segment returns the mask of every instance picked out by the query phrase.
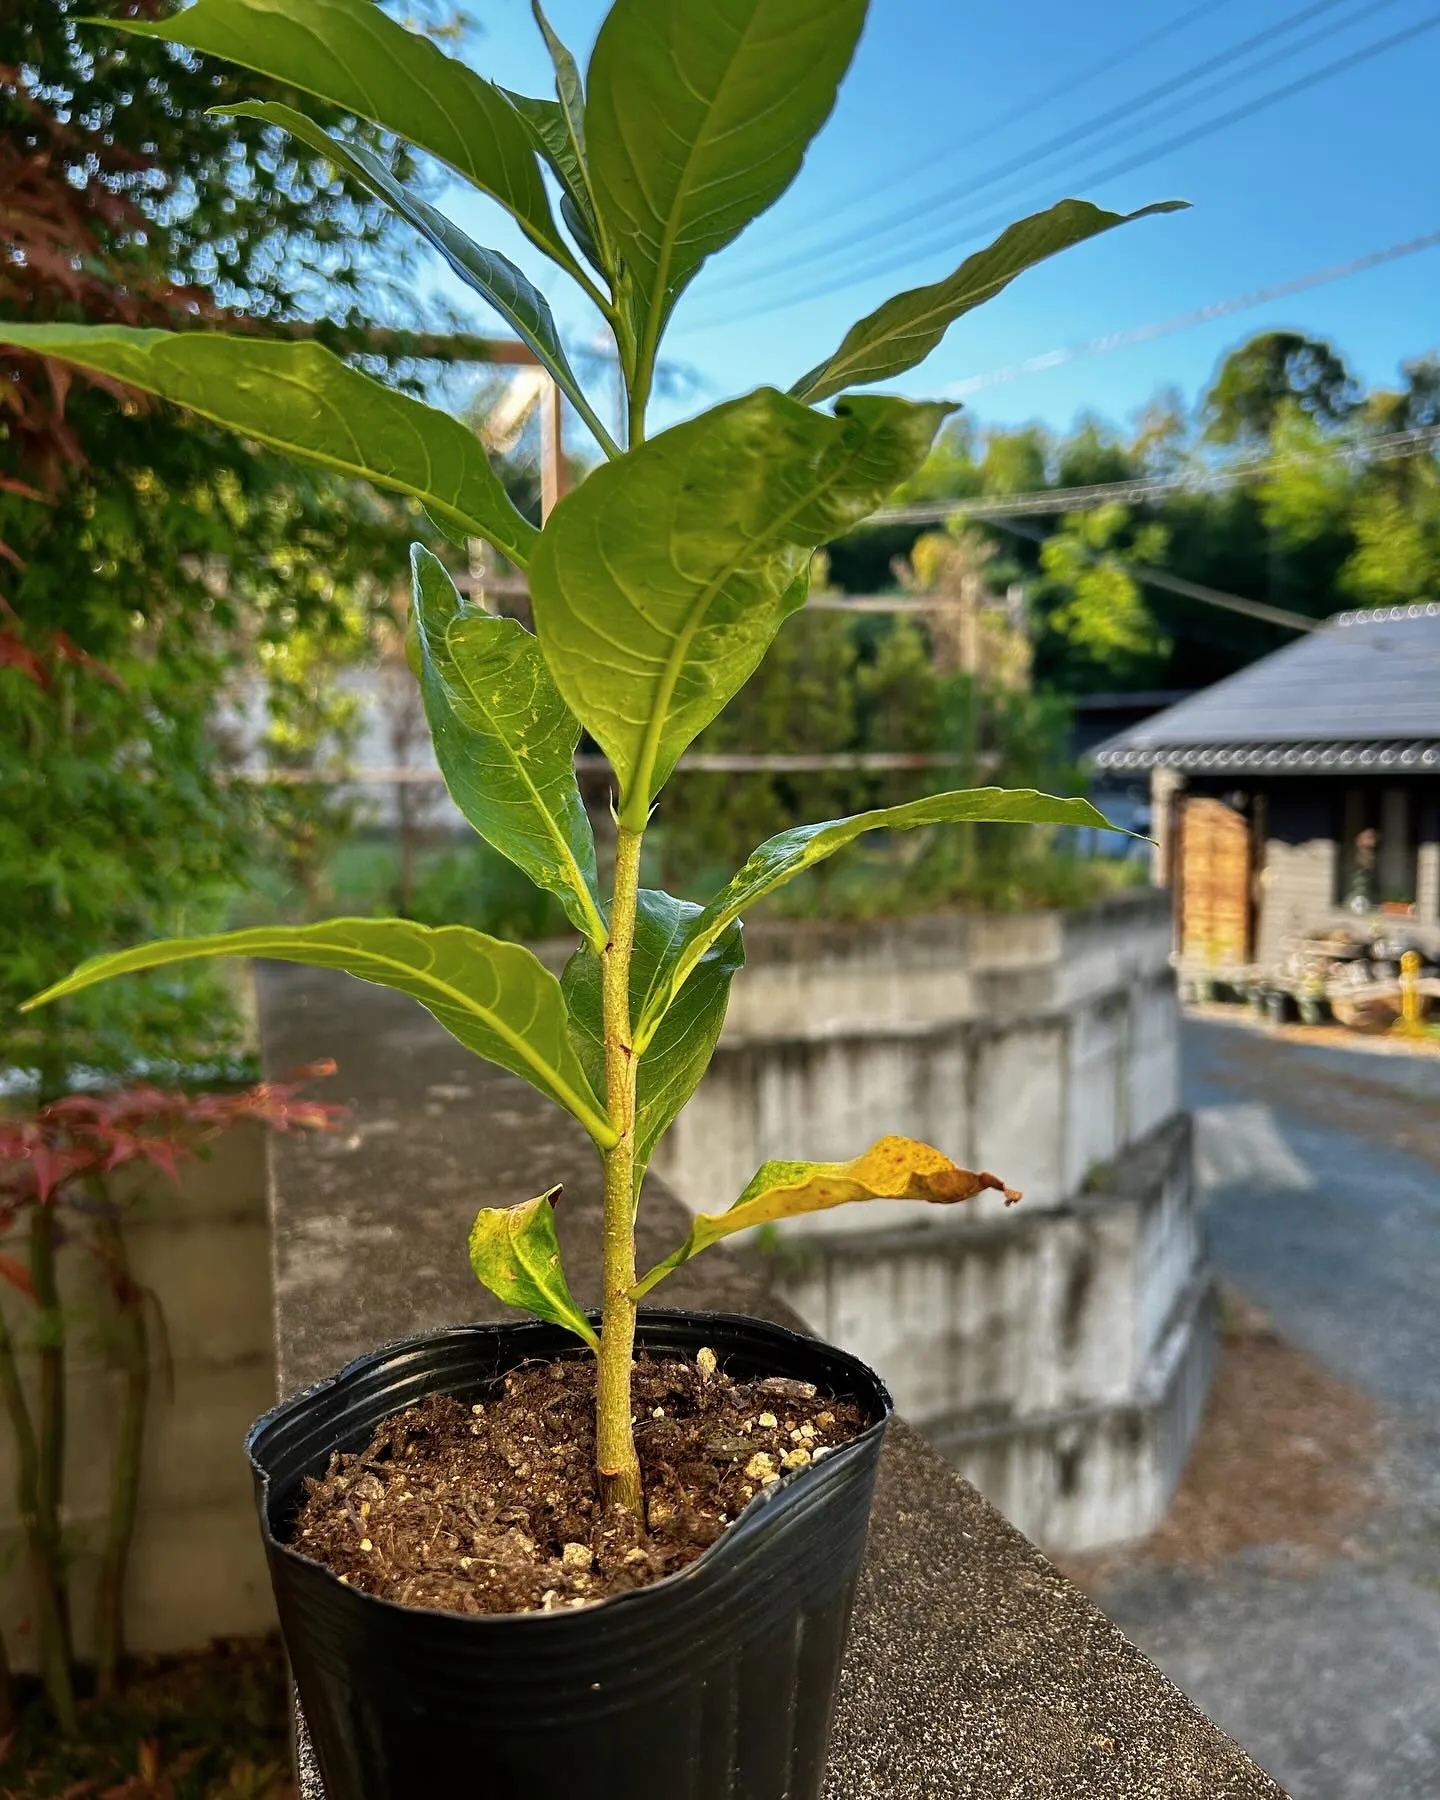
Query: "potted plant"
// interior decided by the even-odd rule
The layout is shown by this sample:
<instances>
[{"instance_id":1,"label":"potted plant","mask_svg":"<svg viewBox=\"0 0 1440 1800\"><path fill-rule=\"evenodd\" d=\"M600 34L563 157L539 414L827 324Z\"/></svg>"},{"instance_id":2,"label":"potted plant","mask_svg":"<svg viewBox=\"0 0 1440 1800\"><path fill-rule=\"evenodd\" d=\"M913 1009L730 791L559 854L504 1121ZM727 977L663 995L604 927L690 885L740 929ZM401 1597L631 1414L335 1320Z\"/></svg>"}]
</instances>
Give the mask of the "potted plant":
<instances>
[{"instance_id":1,"label":"potted plant","mask_svg":"<svg viewBox=\"0 0 1440 1800\"><path fill-rule=\"evenodd\" d=\"M650 437L648 407L662 332L699 268L785 191L829 111L865 20L864 0L615 0L583 76L536 7L557 76L553 101L503 91L362 0L203 0L174 18L122 26L243 65L335 115L362 117L431 154L510 213L527 240L580 286L613 331L628 405L623 447L608 432L570 367L545 299L515 264L472 240L365 149L275 99L243 107L398 210L522 338L593 433L604 459L538 530L512 506L474 437L452 418L371 380L313 343L228 333L0 326L0 337L192 408L252 438L418 498L442 534L486 540L528 576L536 632L461 599L440 559L416 546L410 652L450 794L481 836L562 904L581 942L559 980L526 948L462 927L359 918L150 944L89 961L35 1004L118 974L198 957L251 954L339 968L414 996L464 1045L533 1084L588 1131L604 1168L603 1306L587 1315L568 1290L552 1220L558 1192L476 1217L469 1252L478 1279L539 1322L452 1330L377 1351L259 1421L249 1441L282 1623L331 1800L486 1794L714 1795L770 1800L818 1795L830 1712L888 1400L878 1380L851 1357L759 1322L640 1309L671 1268L735 1231L850 1200L910 1196L947 1204L1002 1185L914 1142L888 1138L848 1164L767 1163L726 1213L697 1216L685 1241L652 1270L636 1269L633 1221L654 1147L700 1079L721 1028L747 907L864 833L958 820L1104 825L1088 803L996 788L952 793L780 833L704 906L641 885L647 825L680 755L752 673L786 618L804 604L812 554L872 512L922 461L951 406L857 391L912 369L958 318L1049 254L1122 223L1122 216L1069 200L1012 227L942 281L887 301L784 392L764 387ZM614 830L606 882L572 768L582 727L614 769Z\"/></svg>"}]
</instances>

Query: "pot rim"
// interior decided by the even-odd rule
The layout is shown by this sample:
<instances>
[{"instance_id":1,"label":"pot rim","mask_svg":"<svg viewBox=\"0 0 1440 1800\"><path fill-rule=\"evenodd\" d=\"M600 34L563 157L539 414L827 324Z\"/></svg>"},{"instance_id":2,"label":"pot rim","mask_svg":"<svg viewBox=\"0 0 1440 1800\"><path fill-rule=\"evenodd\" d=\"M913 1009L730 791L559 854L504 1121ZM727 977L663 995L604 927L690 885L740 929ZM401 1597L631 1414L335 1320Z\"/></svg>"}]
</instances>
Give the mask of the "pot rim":
<instances>
[{"instance_id":1,"label":"pot rim","mask_svg":"<svg viewBox=\"0 0 1440 1800\"><path fill-rule=\"evenodd\" d=\"M453 1621L462 1629L483 1629L517 1625L571 1627L623 1605L643 1604L651 1596L701 1578L706 1565L754 1531L771 1509L816 1475L853 1457L882 1436L894 1411L892 1398L882 1378L857 1356L814 1336L754 1315L674 1308L638 1308L636 1346L642 1349L645 1326L679 1322L759 1329L782 1345L822 1350L855 1368L859 1382L869 1383L880 1410L878 1418L822 1460L783 1474L779 1480L756 1493L715 1542L682 1569L643 1586L562 1611L468 1614L442 1608L411 1606L351 1586L321 1562L274 1535L270 1517L271 1472L257 1459L256 1446L267 1431L319 1395L339 1389L396 1355L447 1338L565 1330L546 1321L526 1319L456 1323L388 1341L353 1358L336 1371L277 1403L254 1421L244 1437L246 1455L258 1485L261 1535L267 1551L304 1566L359 1601L408 1618ZM594 1354L579 1340L568 1359ZM598 1329L600 1310L588 1309L585 1317ZM542 1360L561 1360L552 1354Z\"/></svg>"}]
</instances>

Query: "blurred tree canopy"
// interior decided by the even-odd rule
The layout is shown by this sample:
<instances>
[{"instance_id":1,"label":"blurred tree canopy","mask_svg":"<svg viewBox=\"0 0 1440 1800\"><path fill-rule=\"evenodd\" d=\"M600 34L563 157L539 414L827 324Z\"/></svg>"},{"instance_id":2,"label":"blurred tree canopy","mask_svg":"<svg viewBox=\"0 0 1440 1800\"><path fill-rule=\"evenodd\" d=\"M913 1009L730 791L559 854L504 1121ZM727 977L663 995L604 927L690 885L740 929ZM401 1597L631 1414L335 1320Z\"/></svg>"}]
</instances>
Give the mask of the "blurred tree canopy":
<instances>
[{"instance_id":1,"label":"blurred tree canopy","mask_svg":"<svg viewBox=\"0 0 1440 1800\"><path fill-rule=\"evenodd\" d=\"M214 977L144 985L19 1020L18 1001L95 950L198 922L221 891L245 877L267 823L267 802L229 777L230 755L216 720L240 662L310 634L319 645L343 640L358 595L382 596L404 576L406 543L424 521L341 481L297 470L195 419L30 356L0 355L0 784L0 882L7 898L0 942L0 1063L38 1071L51 1089L78 1063L109 1073L143 1060L189 1059L230 1043L227 996ZM236 78L160 43L106 32L86 15L153 16L167 8L143 0L9 0L0 19L0 317L313 332L341 350L367 350L373 324L413 325L404 244L389 215L318 160L299 160L278 132L207 115L240 91ZM273 707L307 697L278 683Z\"/></svg>"},{"instance_id":2,"label":"blurred tree canopy","mask_svg":"<svg viewBox=\"0 0 1440 1800\"><path fill-rule=\"evenodd\" d=\"M1228 354L1193 410L1173 390L1160 393L1126 431L1089 416L1063 436L1036 426L985 431L963 414L948 426L927 465L896 499L903 504L1230 472L1231 481L1138 502L997 522L967 521L991 545L991 585L1020 581L1026 590L1039 687L1056 692L1194 688L1221 678L1290 640L1291 632L1147 585L1138 569L1158 567L1209 587L1320 619L1350 606L1400 604L1440 596L1440 445L1381 445L1378 440L1440 426L1440 363L1433 354L1404 364L1396 387L1364 392L1336 347L1296 332L1267 330ZM927 526L890 524L864 528L831 549L831 569L847 592L874 592L893 584L893 567Z\"/></svg>"}]
</instances>

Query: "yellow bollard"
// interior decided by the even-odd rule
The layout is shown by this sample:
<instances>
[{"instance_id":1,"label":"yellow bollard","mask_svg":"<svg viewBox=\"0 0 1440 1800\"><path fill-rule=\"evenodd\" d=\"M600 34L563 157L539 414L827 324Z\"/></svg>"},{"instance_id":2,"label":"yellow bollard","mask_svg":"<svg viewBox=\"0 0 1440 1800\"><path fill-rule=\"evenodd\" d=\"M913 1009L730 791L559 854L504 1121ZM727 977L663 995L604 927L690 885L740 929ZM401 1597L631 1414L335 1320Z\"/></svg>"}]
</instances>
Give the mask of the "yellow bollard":
<instances>
[{"instance_id":1,"label":"yellow bollard","mask_svg":"<svg viewBox=\"0 0 1440 1800\"><path fill-rule=\"evenodd\" d=\"M1423 1018L1424 998L1418 986L1422 959L1418 952L1410 950L1403 953L1400 959L1400 1014L1392 1028L1396 1034L1411 1037L1422 1037L1428 1034Z\"/></svg>"}]
</instances>

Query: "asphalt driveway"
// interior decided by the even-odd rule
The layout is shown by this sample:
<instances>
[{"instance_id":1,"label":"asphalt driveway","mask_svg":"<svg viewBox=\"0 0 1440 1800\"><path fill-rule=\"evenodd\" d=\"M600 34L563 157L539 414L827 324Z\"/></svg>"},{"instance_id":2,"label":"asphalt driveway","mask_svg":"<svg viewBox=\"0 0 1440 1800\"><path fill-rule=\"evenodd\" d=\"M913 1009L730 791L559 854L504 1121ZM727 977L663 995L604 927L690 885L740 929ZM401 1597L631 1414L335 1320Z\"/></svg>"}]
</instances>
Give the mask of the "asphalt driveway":
<instances>
[{"instance_id":1,"label":"asphalt driveway","mask_svg":"<svg viewBox=\"0 0 1440 1800\"><path fill-rule=\"evenodd\" d=\"M1440 1800L1440 1058L1319 1049L1234 1026L1191 1020L1186 1023L1186 1102L1196 1112L1199 1173L1207 1192L1211 1247L1223 1280L1266 1312L1280 1335L1383 1406L1388 1425L1387 1502L1350 1555L1296 1572L1279 1545L1239 1555L1217 1570L1200 1572L1133 1564L1113 1576L1097 1595L1114 1618L1216 1720L1300 1800Z\"/></svg>"}]
</instances>

